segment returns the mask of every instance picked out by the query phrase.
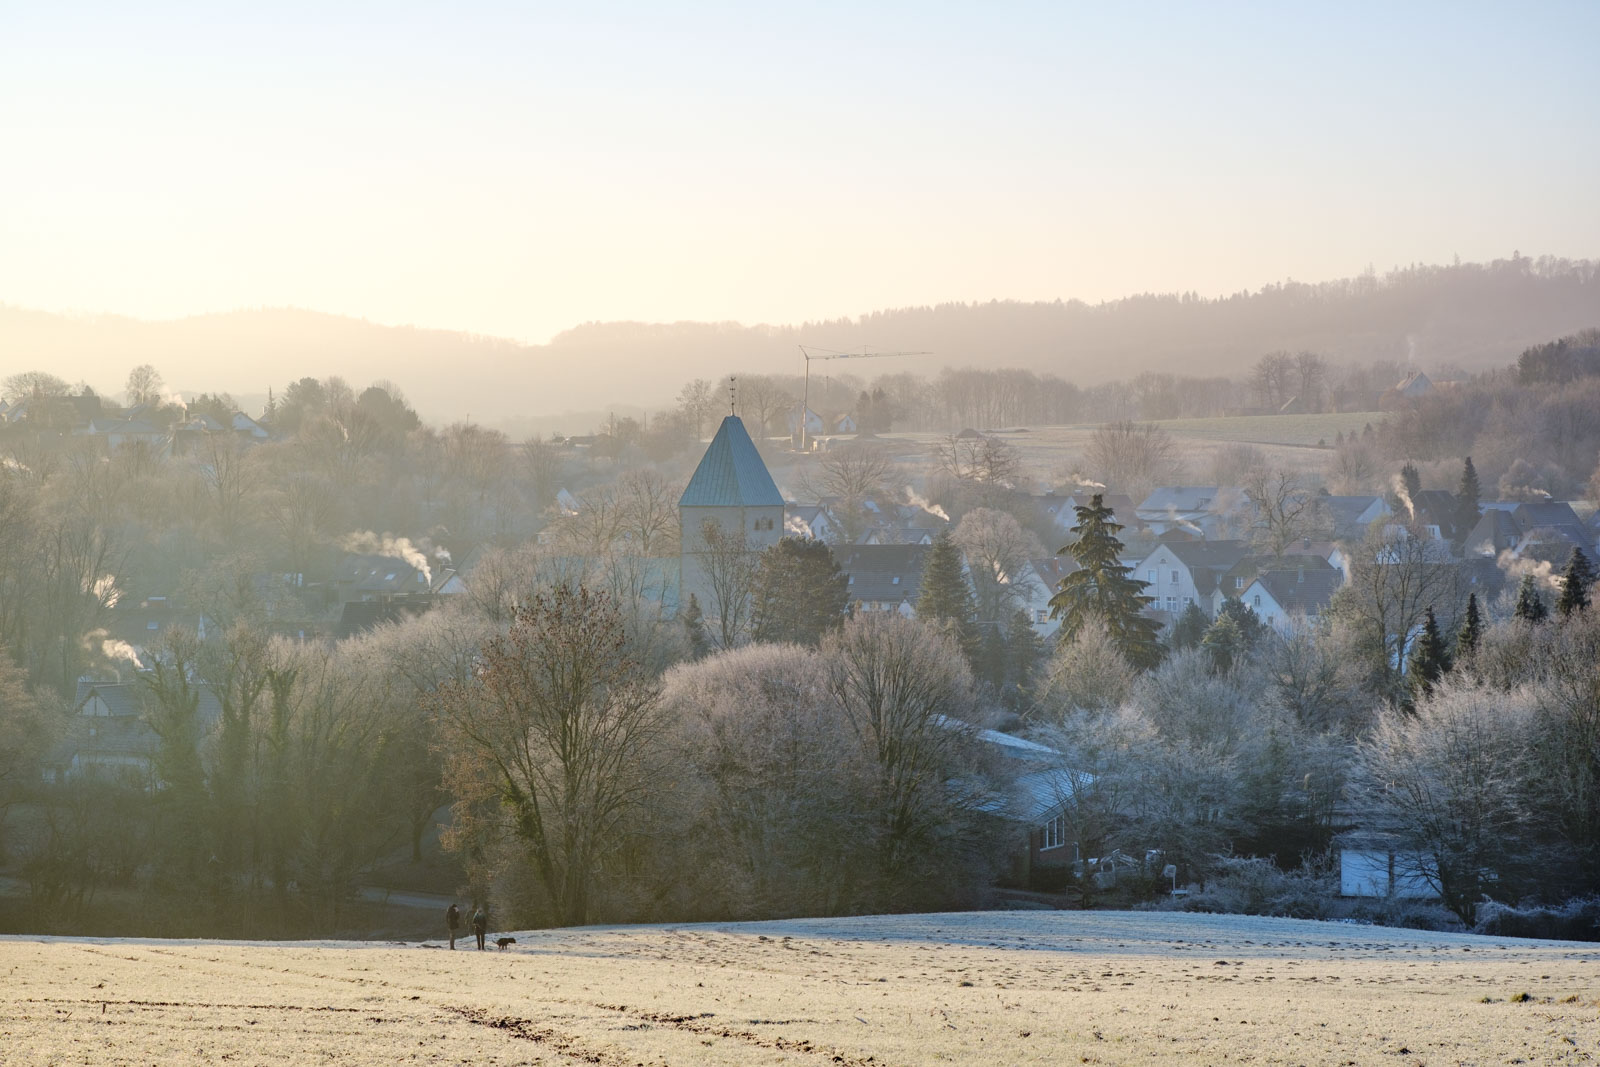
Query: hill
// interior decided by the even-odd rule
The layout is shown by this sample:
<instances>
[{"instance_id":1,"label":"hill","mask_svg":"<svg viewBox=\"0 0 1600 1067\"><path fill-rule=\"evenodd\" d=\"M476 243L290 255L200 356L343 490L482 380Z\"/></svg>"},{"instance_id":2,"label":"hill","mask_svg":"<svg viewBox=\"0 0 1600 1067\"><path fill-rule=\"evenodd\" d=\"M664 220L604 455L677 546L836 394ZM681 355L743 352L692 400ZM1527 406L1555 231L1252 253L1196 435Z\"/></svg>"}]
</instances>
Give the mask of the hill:
<instances>
[{"instance_id":1,"label":"hill","mask_svg":"<svg viewBox=\"0 0 1600 1067\"><path fill-rule=\"evenodd\" d=\"M673 1064L896 1064L1225 1063L1549 1063L1585 1060L1599 1042L1593 946L1264 918L1166 913L1006 912L520 932L506 952L446 951L440 946L0 939L0 963L11 976L0 996L0 1029L8 1063L344 1062Z\"/></svg>"},{"instance_id":2,"label":"hill","mask_svg":"<svg viewBox=\"0 0 1600 1067\"><path fill-rule=\"evenodd\" d=\"M1093 306L1081 302L949 304L879 311L856 318L788 326L746 326L730 323L587 323L538 345L443 330L391 326L297 309L256 309L153 323L111 316L77 317L0 307L0 373L42 368L114 393L131 366L152 362L175 389L257 395L302 376L341 375L358 387L383 378L398 383L425 417L491 421L621 405L665 406L688 379L735 373L798 374L797 343L844 349L865 345L933 351L932 359L874 364L870 371L934 373L942 366L1012 366L1053 373L1085 385L1155 370L1236 376L1267 351L1310 349L1338 361L1403 360L1431 370L1450 366L1470 370L1511 363L1526 347L1600 323L1600 261L1517 257L1485 264L1411 267L1389 273L1313 284L1290 281L1211 300L1191 294L1140 295Z\"/></svg>"}]
</instances>

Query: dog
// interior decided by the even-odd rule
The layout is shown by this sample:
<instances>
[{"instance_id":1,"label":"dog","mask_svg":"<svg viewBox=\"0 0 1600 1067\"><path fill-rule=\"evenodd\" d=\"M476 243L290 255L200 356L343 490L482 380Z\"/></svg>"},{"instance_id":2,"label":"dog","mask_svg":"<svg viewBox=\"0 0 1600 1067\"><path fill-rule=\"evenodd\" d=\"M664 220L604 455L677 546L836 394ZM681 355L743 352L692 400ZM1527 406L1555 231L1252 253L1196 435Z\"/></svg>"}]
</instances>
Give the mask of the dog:
<instances>
[{"instance_id":1,"label":"dog","mask_svg":"<svg viewBox=\"0 0 1600 1067\"><path fill-rule=\"evenodd\" d=\"M516 938L507 936L498 938L495 942L500 950L504 950L509 945L516 943Z\"/></svg>"}]
</instances>

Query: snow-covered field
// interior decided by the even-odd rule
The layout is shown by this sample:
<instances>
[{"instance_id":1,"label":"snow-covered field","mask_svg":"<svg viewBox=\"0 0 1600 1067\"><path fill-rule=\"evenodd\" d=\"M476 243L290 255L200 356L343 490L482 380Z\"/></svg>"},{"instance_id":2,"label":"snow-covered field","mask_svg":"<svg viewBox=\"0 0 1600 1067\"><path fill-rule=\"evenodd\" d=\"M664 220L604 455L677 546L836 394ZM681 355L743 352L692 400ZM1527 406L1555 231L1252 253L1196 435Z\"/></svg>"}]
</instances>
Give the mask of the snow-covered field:
<instances>
[{"instance_id":1,"label":"snow-covered field","mask_svg":"<svg viewBox=\"0 0 1600 1067\"><path fill-rule=\"evenodd\" d=\"M357 1063L680 1065L1109 1064L1531 1064L1594 1062L1600 1055L1600 945L1471 937L1288 920L1196 915L1092 912L1009 912L522 932L507 951L337 942L276 944L0 937L0 1064Z\"/></svg>"}]
</instances>

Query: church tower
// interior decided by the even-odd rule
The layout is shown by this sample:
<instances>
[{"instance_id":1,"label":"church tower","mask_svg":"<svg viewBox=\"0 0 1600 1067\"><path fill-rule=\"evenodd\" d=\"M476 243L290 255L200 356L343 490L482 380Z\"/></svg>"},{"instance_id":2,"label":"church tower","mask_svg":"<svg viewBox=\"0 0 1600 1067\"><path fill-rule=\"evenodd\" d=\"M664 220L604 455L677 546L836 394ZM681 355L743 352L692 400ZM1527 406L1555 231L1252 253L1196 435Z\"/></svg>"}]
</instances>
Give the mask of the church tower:
<instances>
[{"instance_id":1,"label":"church tower","mask_svg":"<svg viewBox=\"0 0 1600 1067\"><path fill-rule=\"evenodd\" d=\"M755 555L778 541L784 534L784 501L740 418L730 415L724 418L679 501L681 546L679 609L686 609L691 594L697 598L709 632L718 632L718 621L727 611L743 616L745 606L731 603L732 596L744 597L748 591L738 572L754 565Z\"/></svg>"}]
</instances>

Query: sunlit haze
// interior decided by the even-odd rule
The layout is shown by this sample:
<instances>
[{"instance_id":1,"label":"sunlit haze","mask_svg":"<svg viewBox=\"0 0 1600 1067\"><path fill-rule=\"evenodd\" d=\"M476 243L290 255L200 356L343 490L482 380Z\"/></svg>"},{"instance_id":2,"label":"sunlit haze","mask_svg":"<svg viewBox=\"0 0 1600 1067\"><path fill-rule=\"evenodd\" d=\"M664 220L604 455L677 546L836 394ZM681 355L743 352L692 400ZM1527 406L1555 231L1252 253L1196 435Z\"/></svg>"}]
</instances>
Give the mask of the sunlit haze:
<instances>
[{"instance_id":1,"label":"sunlit haze","mask_svg":"<svg viewBox=\"0 0 1600 1067\"><path fill-rule=\"evenodd\" d=\"M265 5L13 5L0 10L0 302L19 307L164 318L249 307L292 307L535 341L592 320L796 322L949 300L1107 298L1145 291L1229 292L1287 278L1314 280L1403 264L1535 254L1587 256L1600 249L1600 98L1591 75L1600 4L1338 5L1311 12L1284 5L798 5Z\"/></svg>"}]
</instances>

